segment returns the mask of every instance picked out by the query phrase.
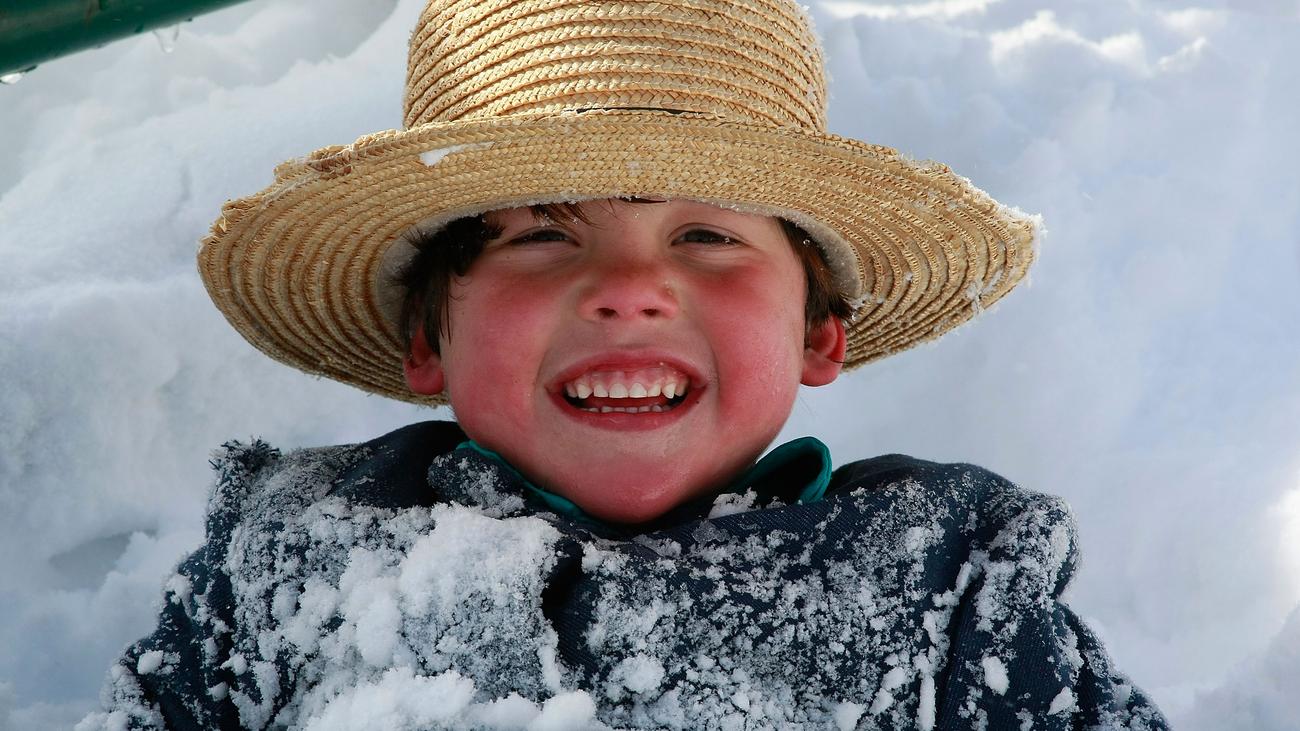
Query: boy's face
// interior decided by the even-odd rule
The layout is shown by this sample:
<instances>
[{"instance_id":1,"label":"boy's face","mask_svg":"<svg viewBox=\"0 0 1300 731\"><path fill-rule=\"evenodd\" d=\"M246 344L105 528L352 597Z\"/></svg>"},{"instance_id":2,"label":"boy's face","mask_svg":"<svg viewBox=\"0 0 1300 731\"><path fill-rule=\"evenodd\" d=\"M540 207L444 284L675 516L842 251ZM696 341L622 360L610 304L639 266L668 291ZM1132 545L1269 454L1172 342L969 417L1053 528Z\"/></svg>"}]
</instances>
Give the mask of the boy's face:
<instances>
[{"instance_id":1,"label":"boy's face","mask_svg":"<svg viewBox=\"0 0 1300 731\"><path fill-rule=\"evenodd\" d=\"M540 486L570 499L596 518L618 522L646 521L689 499L721 487L754 462L788 419L799 384L821 385L835 379L844 350L844 329L835 317L805 335L805 274L778 220L688 201L638 202L608 200L585 203L582 210L591 221L539 219L529 208L500 210L486 216L503 233L488 243L465 277L453 279L448 306L450 332L441 339L439 356L418 337L406 364L408 382L417 393L435 393L445 387L460 425L471 438L500 454Z\"/></svg>"}]
</instances>

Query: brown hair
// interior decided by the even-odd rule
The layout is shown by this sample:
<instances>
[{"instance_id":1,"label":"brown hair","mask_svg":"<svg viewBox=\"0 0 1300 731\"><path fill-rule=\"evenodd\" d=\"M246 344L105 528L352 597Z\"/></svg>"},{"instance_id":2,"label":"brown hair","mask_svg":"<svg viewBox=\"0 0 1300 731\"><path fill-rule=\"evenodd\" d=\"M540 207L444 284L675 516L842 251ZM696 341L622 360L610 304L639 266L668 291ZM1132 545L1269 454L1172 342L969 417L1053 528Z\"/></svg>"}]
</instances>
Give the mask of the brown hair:
<instances>
[{"instance_id":1,"label":"brown hair","mask_svg":"<svg viewBox=\"0 0 1300 731\"><path fill-rule=\"evenodd\" d=\"M400 321L405 346L408 353L417 328L421 328L431 349L438 353L440 333L450 337L450 324L447 304L453 276L465 276L487 242L501 234L501 229L488 224L483 215L458 218L433 234L417 229L405 235L404 240L418 252L393 280L403 291ZM807 333L833 316L847 322L851 312L850 302L834 287L833 275L821 249L802 228L784 219L779 219L785 234L805 272L806 280L805 318ZM590 224L579 203L565 203L531 205L534 215L554 219L570 217ZM631 197L630 202L658 202Z\"/></svg>"}]
</instances>

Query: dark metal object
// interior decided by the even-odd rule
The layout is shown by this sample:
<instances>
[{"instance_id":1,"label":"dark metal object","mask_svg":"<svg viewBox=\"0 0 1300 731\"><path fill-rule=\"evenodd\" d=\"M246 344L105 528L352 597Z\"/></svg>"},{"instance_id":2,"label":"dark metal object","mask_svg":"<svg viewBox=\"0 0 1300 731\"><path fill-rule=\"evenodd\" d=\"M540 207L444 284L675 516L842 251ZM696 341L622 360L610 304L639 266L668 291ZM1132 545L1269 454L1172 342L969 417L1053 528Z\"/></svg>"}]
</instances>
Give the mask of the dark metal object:
<instances>
[{"instance_id":1,"label":"dark metal object","mask_svg":"<svg viewBox=\"0 0 1300 731\"><path fill-rule=\"evenodd\" d=\"M57 57L104 44L123 37L174 24L244 0L0 0L0 75L25 70Z\"/></svg>"}]
</instances>

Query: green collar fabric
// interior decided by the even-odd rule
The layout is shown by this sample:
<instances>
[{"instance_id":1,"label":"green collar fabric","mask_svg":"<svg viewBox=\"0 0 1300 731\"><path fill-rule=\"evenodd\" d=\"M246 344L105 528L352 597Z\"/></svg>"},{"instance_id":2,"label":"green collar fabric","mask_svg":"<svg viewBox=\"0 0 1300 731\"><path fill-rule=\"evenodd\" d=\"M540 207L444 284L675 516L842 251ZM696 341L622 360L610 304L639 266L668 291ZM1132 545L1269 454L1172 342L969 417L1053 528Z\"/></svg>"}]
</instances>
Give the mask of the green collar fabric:
<instances>
[{"instance_id":1,"label":"green collar fabric","mask_svg":"<svg viewBox=\"0 0 1300 731\"><path fill-rule=\"evenodd\" d=\"M718 494L729 493L740 494L752 489L764 503L777 499L787 500L798 489L794 502L798 504L809 504L822 499L830 483L832 471L830 453L826 445L815 437L806 436L789 441L773 449ZM550 510L586 523L603 524L585 513L578 505L561 496L538 487L505 460L502 456L472 440L467 440L456 447L474 451L498 463L521 481L532 494L541 500Z\"/></svg>"}]
</instances>

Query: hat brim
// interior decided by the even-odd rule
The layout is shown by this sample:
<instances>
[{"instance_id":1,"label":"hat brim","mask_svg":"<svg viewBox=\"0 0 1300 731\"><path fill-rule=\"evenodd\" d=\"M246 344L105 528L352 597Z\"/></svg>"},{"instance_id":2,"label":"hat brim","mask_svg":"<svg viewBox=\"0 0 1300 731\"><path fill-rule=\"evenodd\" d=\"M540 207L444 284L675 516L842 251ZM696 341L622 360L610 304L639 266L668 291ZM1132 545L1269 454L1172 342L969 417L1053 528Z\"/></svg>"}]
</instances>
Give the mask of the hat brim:
<instances>
[{"instance_id":1,"label":"hat brim","mask_svg":"<svg viewBox=\"0 0 1300 731\"><path fill-rule=\"evenodd\" d=\"M400 295L389 281L401 254L391 249L412 226L436 226L462 216L527 204L634 196L690 199L789 218L817 238L837 275L837 285L856 302L849 327L845 368L856 367L942 335L998 300L1023 278L1033 258L1037 219L1000 204L943 165L910 161L891 149L830 135L730 121L709 115L645 110L591 110L586 112L461 120L375 134L278 165L274 183L255 195L228 202L199 249L199 271L211 298L228 320L255 347L289 366L400 400L436 405L444 399L410 393L403 376L404 347L396 317Z\"/></svg>"}]
</instances>

